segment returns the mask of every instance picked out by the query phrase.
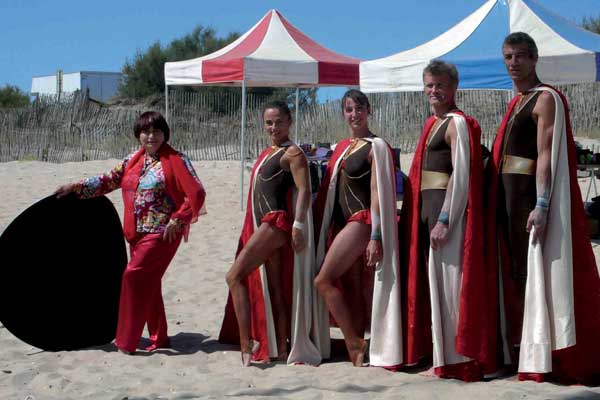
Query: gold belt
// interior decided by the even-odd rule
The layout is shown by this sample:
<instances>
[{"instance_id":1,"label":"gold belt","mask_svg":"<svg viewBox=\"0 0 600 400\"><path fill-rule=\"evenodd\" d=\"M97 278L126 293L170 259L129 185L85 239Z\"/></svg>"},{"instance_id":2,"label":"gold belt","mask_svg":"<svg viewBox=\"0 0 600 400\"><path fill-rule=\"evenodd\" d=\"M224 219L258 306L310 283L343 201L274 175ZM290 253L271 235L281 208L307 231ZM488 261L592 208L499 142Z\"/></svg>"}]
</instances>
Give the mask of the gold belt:
<instances>
[{"instance_id":1,"label":"gold belt","mask_svg":"<svg viewBox=\"0 0 600 400\"><path fill-rule=\"evenodd\" d=\"M429 171L423 170L421 178L421 185L420 190L441 189L445 190L449 184L450 175L442 172Z\"/></svg>"},{"instance_id":2,"label":"gold belt","mask_svg":"<svg viewBox=\"0 0 600 400\"><path fill-rule=\"evenodd\" d=\"M536 169L536 160L515 156L509 155L505 155L503 161L502 168L501 170L502 174L516 174L535 175Z\"/></svg>"}]
</instances>

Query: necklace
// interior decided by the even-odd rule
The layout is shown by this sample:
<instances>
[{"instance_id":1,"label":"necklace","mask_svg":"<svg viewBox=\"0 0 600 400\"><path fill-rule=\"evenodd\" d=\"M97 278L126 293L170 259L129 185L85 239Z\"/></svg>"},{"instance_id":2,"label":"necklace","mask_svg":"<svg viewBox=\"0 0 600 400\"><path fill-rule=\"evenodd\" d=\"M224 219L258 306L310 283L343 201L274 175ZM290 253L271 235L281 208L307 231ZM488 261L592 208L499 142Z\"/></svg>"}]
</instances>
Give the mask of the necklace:
<instances>
[{"instance_id":1,"label":"necklace","mask_svg":"<svg viewBox=\"0 0 600 400\"><path fill-rule=\"evenodd\" d=\"M276 144L274 144L271 146L273 149L277 149L289 146L290 145L294 143L290 140L288 140L278 145Z\"/></svg>"},{"instance_id":2,"label":"necklace","mask_svg":"<svg viewBox=\"0 0 600 400\"><path fill-rule=\"evenodd\" d=\"M348 149L345 153L343 157L344 161L345 160L352 154L357 151L367 143L367 141L363 139L368 138L370 138L374 136L373 134L369 132L371 134L368 136L363 137L359 138L356 138L350 139L351 143Z\"/></svg>"}]
</instances>

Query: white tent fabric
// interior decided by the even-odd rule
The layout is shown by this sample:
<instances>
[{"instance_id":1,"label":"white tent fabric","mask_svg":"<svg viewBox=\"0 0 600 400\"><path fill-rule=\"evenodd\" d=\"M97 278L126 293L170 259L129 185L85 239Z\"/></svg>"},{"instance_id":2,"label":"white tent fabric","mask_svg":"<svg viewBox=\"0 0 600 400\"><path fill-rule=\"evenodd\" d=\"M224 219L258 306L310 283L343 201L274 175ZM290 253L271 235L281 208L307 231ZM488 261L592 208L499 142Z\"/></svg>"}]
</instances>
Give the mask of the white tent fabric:
<instances>
[{"instance_id":1,"label":"white tent fabric","mask_svg":"<svg viewBox=\"0 0 600 400\"><path fill-rule=\"evenodd\" d=\"M360 87L366 92L422 91L422 70L432 59L441 59L456 64L460 77L460 89L512 89L512 84L504 68L501 52L502 40L511 32L522 31L531 35L536 42L539 51L538 74L541 80L550 84L588 82L600 80L600 36L584 30L563 18L545 9L532 0L488 0L474 12L444 33L422 45L384 58L362 62L360 66Z\"/></svg>"}]
</instances>

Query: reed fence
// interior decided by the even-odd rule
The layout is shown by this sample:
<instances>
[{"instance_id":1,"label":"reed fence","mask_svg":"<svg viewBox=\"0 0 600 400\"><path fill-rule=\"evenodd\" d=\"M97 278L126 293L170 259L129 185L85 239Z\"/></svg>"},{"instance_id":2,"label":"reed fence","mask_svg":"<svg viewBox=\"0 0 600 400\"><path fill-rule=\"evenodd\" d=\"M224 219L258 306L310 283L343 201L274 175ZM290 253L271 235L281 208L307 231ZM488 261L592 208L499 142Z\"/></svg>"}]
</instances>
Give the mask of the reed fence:
<instances>
[{"instance_id":1,"label":"reed fence","mask_svg":"<svg viewBox=\"0 0 600 400\"><path fill-rule=\"evenodd\" d=\"M59 162L114 158L121 158L138 147L131 131L134 121L141 112L149 110L164 111L164 99L150 105L126 106L100 104L81 94L74 94L69 96L40 98L27 108L0 110L0 161L25 160L37 160ZM175 89L169 92L169 123L172 129L171 144L194 160L240 160L241 92L218 93ZM422 92L401 92L389 94L371 94L372 114L370 124L372 131L406 152L414 151L423 123L431 112ZM347 128L341 114L340 100L304 106L299 110L298 143L334 143L347 135ZM482 143L490 146L512 93L508 91L474 90L460 90L457 95L457 102L466 113L474 116L482 126ZM595 83L559 86L569 101L574 135L600 138L600 82ZM267 139L262 130L261 111L265 100L249 95L247 100L246 157L252 160L267 144Z\"/></svg>"}]
</instances>

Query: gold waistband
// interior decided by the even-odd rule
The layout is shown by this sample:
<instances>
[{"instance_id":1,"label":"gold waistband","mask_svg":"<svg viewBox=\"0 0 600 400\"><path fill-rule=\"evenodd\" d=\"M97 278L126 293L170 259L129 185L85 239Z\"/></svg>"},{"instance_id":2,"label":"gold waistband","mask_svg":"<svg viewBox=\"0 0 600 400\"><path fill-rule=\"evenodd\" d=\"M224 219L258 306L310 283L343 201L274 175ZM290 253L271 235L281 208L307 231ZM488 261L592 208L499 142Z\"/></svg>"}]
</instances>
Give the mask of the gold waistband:
<instances>
[{"instance_id":1,"label":"gold waistband","mask_svg":"<svg viewBox=\"0 0 600 400\"><path fill-rule=\"evenodd\" d=\"M536 160L515 156L505 155L503 160L502 169L502 174L516 174L535 175L536 169Z\"/></svg>"},{"instance_id":2,"label":"gold waistband","mask_svg":"<svg viewBox=\"0 0 600 400\"><path fill-rule=\"evenodd\" d=\"M420 190L441 189L445 190L448 185L450 177L448 174L440 172L422 170L421 185Z\"/></svg>"}]
</instances>

